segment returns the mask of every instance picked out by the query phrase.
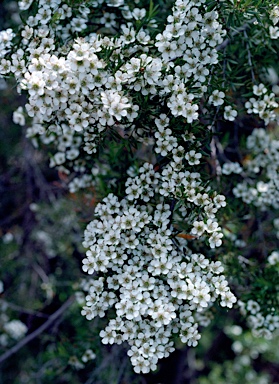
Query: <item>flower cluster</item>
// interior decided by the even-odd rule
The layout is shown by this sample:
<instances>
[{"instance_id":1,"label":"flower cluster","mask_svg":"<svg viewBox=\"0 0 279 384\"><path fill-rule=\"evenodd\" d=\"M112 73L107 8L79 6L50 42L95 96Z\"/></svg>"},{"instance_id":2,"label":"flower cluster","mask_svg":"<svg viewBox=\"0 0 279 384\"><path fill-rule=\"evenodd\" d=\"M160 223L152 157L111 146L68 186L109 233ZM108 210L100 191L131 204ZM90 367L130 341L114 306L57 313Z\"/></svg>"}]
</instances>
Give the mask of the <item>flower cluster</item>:
<instances>
[{"instance_id":1,"label":"flower cluster","mask_svg":"<svg viewBox=\"0 0 279 384\"><path fill-rule=\"evenodd\" d=\"M86 227L84 245L87 250L82 269L90 275L98 274L89 281L84 281L82 287L86 294L82 314L90 320L97 316L104 317L108 308L113 308L116 316L100 334L104 344L128 342L131 348L128 353L136 372L146 372L156 369L158 359L168 356L173 349L172 335L178 334L182 342L192 346L196 346L200 336L197 325L207 323L208 317L207 311L218 297L221 305L231 308L236 299L230 290L224 275L221 263L208 260L204 255L192 253L183 238L175 237L171 223L172 210L170 205L162 202L154 206L147 203L151 197L144 189L148 190L148 183L158 185L158 178L149 166L149 174L144 181L145 173L142 168L139 178L127 181L127 198L120 200L112 193L96 206L96 218ZM208 220L205 229L212 234L216 227L212 220Z\"/></svg>"},{"instance_id":2,"label":"flower cluster","mask_svg":"<svg viewBox=\"0 0 279 384\"><path fill-rule=\"evenodd\" d=\"M253 300L249 300L245 303L239 300L238 303L241 313L247 318L249 326L250 326L254 335L258 337L264 337L267 339L271 339L274 332L279 329L279 316L272 313L268 314L264 316L261 311L261 308L257 301Z\"/></svg>"},{"instance_id":3,"label":"flower cluster","mask_svg":"<svg viewBox=\"0 0 279 384\"><path fill-rule=\"evenodd\" d=\"M149 131L143 130L139 120L139 105L134 102L134 95L139 94L160 97L158 104L163 112L166 104L172 116L185 118L188 124L198 119L198 102L207 89L205 82L210 73L209 67L218 63L218 59L216 47L222 42L225 32L218 21L218 14L215 10L207 12L204 2L176 1L164 31L156 35L152 42L148 29L143 27L137 32L130 21L131 17L137 20L144 17L146 10L136 8L130 15L124 6L123 17L127 19L127 23L120 26L123 33L119 38L91 34L84 39L79 38L70 46L57 47L55 43L58 37L69 39L71 34L70 30L60 28L63 22L68 20L67 26L78 32L76 21L72 27L73 18L71 8L60 0L46 2L39 1L38 13L34 16L30 16L21 34L23 38L17 50L9 58L0 60L0 72L4 75L11 73L16 77L20 89L28 92L28 103L24 106L28 116L33 118L32 126L28 130L28 136L47 144L55 144L57 149L52 158L51 165L65 171L64 167L80 171L79 157L85 152L90 155L97 152L100 141L105 136L108 129L128 131L141 142L143 136L152 136L157 139L155 152L164 156L175 150L179 143L174 132L168 127L169 117L161 123L163 113L158 112L159 119L150 116ZM88 176L77 179L74 183L77 187L86 187L94 181L87 168ZM84 19L85 24L90 8L80 7L78 11ZM27 9L31 5L31 1L19 3L22 9ZM16 113L15 118L21 125L25 121ZM109 6L119 7L122 4L109 4ZM156 52L149 47L155 43ZM51 19L52 28L48 28Z\"/></svg>"},{"instance_id":4,"label":"flower cluster","mask_svg":"<svg viewBox=\"0 0 279 384\"><path fill-rule=\"evenodd\" d=\"M233 173L237 174L241 174L243 172L243 168L241 167L239 163L234 162L230 162L228 163L224 163L222 167L222 174L227 175L229 175Z\"/></svg>"},{"instance_id":5,"label":"flower cluster","mask_svg":"<svg viewBox=\"0 0 279 384\"><path fill-rule=\"evenodd\" d=\"M5 323L3 327L7 334L14 339L18 340L19 339L23 337L26 333L28 329L26 325L19 320L12 320L10 321Z\"/></svg>"},{"instance_id":6,"label":"flower cluster","mask_svg":"<svg viewBox=\"0 0 279 384\"><path fill-rule=\"evenodd\" d=\"M15 35L11 28L1 31L0 32L0 58L3 58L10 50L12 46L12 39L13 39Z\"/></svg>"},{"instance_id":7,"label":"flower cluster","mask_svg":"<svg viewBox=\"0 0 279 384\"><path fill-rule=\"evenodd\" d=\"M178 336L182 342L195 347L200 337L198 325L208 325L213 304L217 300L222 307L231 308L236 300L223 273L223 267L215 254L211 260L207 256L207 245L211 255L222 243L223 234L217 218L218 210L226 206L225 196L214 190L208 175L204 176L207 146L212 136L207 127L217 125L216 120L235 121L238 114L231 99L231 90L226 89L225 68L223 64L223 85L213 74L221 68L218 51L224 42L226 30L219 21L219 4L209 6L205 0L175 0L165 23L157 23L152 17L152 3L149 12L123 0L98 0L88 2L87 6L70 6L67 0L23 0L19 2L20 10L28 10L32 4L36 5L20 31L21 41L12 45L13 34L12 30L0 31L0 76L13 75L17 82L17 88L27 96L27 103L14 112L13 121L23 127L27 121L27 135L37 146L41 143L52 147L50 165L69 176L69 192L97 185L97 174L106 175L109 171L103 163L104 149L107 143L124 141L135 157L116 181L112 176L108 182L114 193L110 193L95 207L95 219L89 223L84 235L84 246L87 250L82 269L92 277L81 284L85 294L82 314L90 320L97 316L104 317L109 309L112 317L107 326L100 334L104 344L128 342L130 348L128 354L136 372L147 372L156 369L158 360L169 355L174 349L174 337ZM222 168L223 175L236 174L246 179L232 190L235 196L262 209L279 208L279 149L278 142L269 138L264 129L256 129L247 140L247 148L255 154L241 166L238 162L225 163ZM258 115L266 124L277 119L275 95L261 84L253 87L254 97L245 102L246 112ZM276 318L266 318L256 323L249 303L246 310L257 332L263 325L271 330L271 324ZM277 35L278 7L274 7L270 14L272 40ZM82 363L73 358L72 364L79 367ZM83 361L94 356L88 352ZM47 243L48 239L40 234L41 240ZM96 157L102 166L98 167Z\"/></svg>"},{"instance_id":8,"label":"flower cluster","mask_svg":"<svg viewBox=\"0 0 279 384\"><path fill-rule=\"evenodd\" d=\"M26 333L28 330L27 326L21 321L17 319L10 319L10 318L7 313L7 309L8 307L5 301L1 300L0 303L0 326L1 330L0 339L0 345L1 347L5 347L9 344L11 340L18 340L24 337ZM1 293L3 290L3 284L1 280Z\"/></svg>"},{"instance_id":9,"label":"flower cluster","mask_svg":"<svg viewBox=\"0 0 279 384\"><path fill-rule=\"evenodd\" d=\"M266 210L268 207L279 208L279 180L278 176L279 158L279 144L277 140L273 140L263 128L254 130L247 140L247 147L252 153L254 157L246 161L243 167L247 174L244 180L233 188L233 192L236 197L242 199L245 203L254 205L262 210Z\"/></svg>"},{"instance_id":10,"label":"flower cluster","mask_svg":"<svg viewBox=\"0 0 279 384\"><path fill-rule=\"evenodd\" d=\"M276 108L278 108L278 104L275 100L275 94L273 93L268 94L268 91L264 84L260 83L259 85L253 85L253 94L259 98L251 97L245 104L246 109L249 114L254 114L259 115L260 118L264 120L265 124L267 124L271 121L276 121L278 118L278 114L276 114Z\"/></svg>"}]
</instances>

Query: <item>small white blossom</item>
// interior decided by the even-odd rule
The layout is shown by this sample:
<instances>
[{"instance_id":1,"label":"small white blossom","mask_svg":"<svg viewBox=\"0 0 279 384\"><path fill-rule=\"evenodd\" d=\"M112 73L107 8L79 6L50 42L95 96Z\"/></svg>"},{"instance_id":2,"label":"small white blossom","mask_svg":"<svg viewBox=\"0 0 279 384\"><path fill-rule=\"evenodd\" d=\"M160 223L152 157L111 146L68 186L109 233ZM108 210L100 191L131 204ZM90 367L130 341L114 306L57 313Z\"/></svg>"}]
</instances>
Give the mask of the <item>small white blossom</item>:
<instances>
[{"instance_id":1,"label":"small white blossom","mask_svg":"<svg viewBox=\"0 0 279 384\"><path fill-rule=\"evenodd\" d=\"M234 121L237 115L237 111L231 108L233 107L229 106L225 106L224 111L224 119L230 121Z\"/></svg>"}]
</instances>

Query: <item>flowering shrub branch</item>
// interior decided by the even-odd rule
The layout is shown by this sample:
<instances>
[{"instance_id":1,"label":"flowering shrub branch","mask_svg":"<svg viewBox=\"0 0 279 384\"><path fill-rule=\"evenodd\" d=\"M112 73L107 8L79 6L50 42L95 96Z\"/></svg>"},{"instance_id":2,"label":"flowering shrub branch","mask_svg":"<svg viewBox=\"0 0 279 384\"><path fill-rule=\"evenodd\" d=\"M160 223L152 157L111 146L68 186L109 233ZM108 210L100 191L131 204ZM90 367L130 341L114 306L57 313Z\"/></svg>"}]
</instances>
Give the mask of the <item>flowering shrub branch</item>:
<instances>
[{"instance_id":1,"label":"flowering shrub branch","mask_svg":"<svg viewBox=\"0 0 279 384\"><path fill-rule=\"evenodd\" d=\"M3 77L12 75L16 79L18 92L26 95L27 103L14 112L14 121L23 126L27 124L27 135L36 147L48 146L51 150L50 167L54 167L68 178L68 186L71 193L90 188L107 192L95 207L94 217L85 230L83 246L87 249L82 269L91 276L80 284L84 292L82 313L89 321L97 316L109 318L108 324L100 334L103 344L128 342L130 348L128 353L135 371L145 373L156 369L158 360L172 353L177 337L189 346L196 346L201 336L198 327L208 325L213 315L215 302L230 309L237 300L229 287L218 248L223 244L225 252L229 236L225 229L231 219L227 217L226 196L231 199L241 198L244 203L265 210L270 207L278 209L279 200L278 161L278 141L270 138L265 127L272 122L278 123L278 86L270 80L279 34L279 7L271 2L259 5L228 1L185 0L167 1L163 9L164 20L151 1L148 8L145 1L99 0L89 1L84 5L63 0L36 1L22 0L18 3L23 13L23 24L16 33L10 29L0 32L0 73ZM245 114L251 114L262 123L262 128L253 130L247 139L247 148L252 154L248 162L232 161L226 156L221 143L224 127L237 126L243 122ZM279 327L278 315L272 312L254 328L268 327L271 332ZM235 173L238 179L231 192L222 187L223 179ZM251 313L248 319L254 327L252 299L241 303L244 313ZM266 60L257 63L259 45L265 46ZM126 159L110 156L116 146Z\"/></svg>"}]
</instances>

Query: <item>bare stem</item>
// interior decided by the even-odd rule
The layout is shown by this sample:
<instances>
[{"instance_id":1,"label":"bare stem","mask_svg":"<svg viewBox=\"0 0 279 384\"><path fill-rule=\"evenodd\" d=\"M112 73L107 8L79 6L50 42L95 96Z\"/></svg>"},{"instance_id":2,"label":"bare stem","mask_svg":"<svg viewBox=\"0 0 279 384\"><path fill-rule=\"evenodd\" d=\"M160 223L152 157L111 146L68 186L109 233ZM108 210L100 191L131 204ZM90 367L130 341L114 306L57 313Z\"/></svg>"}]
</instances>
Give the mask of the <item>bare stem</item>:
<instances>
[{"instance_id":1,"label":"bare stem","mask_svg":"<svg viewBox=\"0 0 279 384\"><path fill-rule=\"evenodd\" d=\"M233 32L232 31L231 36L224 40L217 48L216 47L217 51L219 51L223 49L228 45L230 44L233 37L239 34L244 31L245 31L249 28L250 24L254 23L256 20L256 18L253 18L253 19L246 23L242 26L237 29Z\"/></svg>"},{"instance_id":2,"label":"bare stem","mask_svg":"<svg viewBox=\"0 0 279 384\"><path fill-rule=\"evenodd\" d=\"M248 36L246 30L244 30L244 35L247 40L246 45L247 52L248 56L248 61L249 67L250 65L252 80L254 84L255 82L255 76L253 68L251 52L249 46L248 40Z\"/></svg>"},{"instance_id":3,"label":"bare stem","mask_svg":"<svg viewBox=\"0 0 279 384\"><path fill-rule=\"evenodd\" d=\"M17 305L4 300L0 300L0 304L2 303L10 308L15 311L27 314L36 316L38 317L49 318L49 315L45 314L41 312L36 311L29 309L23 308Z\"/></svg>"},{"instance_id":4,"label":"bare stem","mask_svg":"<svg viewBox=\"0 0 279 384\"><path fill-rule=\"evenodd\" d=\"M13 347L0 356L0 363L4 362L4 361L17 352L24 346L38 336L43 332L57 319L69 308L74 301L74 296L71 296L56 312L51 315L47 321L33 332L20 341Z\"/></svg>"}]
</instances>

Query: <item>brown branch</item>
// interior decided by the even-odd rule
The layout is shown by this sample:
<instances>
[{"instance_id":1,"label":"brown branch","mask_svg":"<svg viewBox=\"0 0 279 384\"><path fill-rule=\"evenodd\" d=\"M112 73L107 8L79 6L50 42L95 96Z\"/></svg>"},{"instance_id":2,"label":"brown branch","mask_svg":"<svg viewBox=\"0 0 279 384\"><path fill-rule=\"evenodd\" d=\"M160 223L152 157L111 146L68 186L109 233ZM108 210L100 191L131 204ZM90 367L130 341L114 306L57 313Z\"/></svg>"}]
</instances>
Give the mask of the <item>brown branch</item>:
<instances>
[{"instance_id":1,"label":"brown branch","mask_svg":"<svg viewBox=\"0 0 279 384\"><path fill-rule=\"evenodd\" d=\"M71 306L75 299L74 296L71 296L56 312L51 315L47 321L33 332L20 341L13 347L0 356L0 363L4 362L5 360L20 350L20 349L31 341L38 336L43 332L57 319Z\"/></svg>"}]
</instances>

